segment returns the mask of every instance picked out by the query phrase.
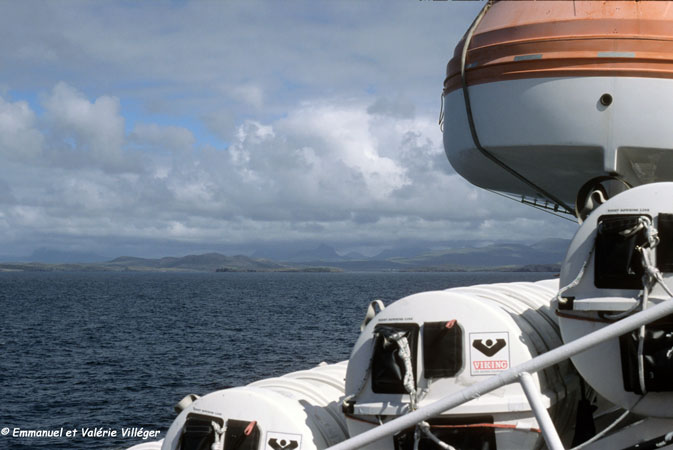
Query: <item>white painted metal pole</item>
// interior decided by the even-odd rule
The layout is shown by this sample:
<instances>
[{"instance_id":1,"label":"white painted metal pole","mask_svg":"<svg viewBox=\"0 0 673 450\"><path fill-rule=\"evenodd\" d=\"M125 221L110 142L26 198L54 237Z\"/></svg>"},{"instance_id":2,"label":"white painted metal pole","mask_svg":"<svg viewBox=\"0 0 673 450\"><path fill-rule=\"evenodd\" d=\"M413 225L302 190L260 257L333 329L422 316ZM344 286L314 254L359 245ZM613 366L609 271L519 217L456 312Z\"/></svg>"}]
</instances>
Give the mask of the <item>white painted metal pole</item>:
<instances>
[{"instance_id":1,"label":"white painted metal pole","mask_svg":"<svg viewBox=\"0 0 673 450\"><path fill-rule=\"evenodd\" d=\"M329 448L329 450L356 450L385 437L414 426L419 422L431 418L493 390L516 381L520 373L525 372L533 373L556 364L574 355L610 339L615 338L653 321L673 313L673 300L668 300L649 308L561 346L500 374L468 387L421 408L342 442Z\"/></svg>"},{"instance_id":2,"label":"white painted metal pole","mask_svg":"<svg viewBox=\"0 0 673 450\"><path fill-rule=\"evenodd\" d=\"M563 450L563 445L560 439L557 431L548 412L543 403L537 388L530 373L524 372L519 375L519 381L522 387L539 425L546 444L549 450Z\"/></svg>"}]
</instances>

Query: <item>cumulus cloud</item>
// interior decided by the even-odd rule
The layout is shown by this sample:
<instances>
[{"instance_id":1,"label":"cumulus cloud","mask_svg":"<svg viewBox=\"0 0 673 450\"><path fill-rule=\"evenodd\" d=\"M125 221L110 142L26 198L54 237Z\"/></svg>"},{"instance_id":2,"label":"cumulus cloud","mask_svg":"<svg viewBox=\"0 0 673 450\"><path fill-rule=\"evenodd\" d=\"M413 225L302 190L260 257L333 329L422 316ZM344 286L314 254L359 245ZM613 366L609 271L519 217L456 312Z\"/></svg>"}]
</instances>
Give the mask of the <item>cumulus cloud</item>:
<instances>
[{"instance_id":1,"label":"cumulus cloud","mask_svg":"<svg viewBox=\"0 0 673 450\"><path fill-rule=\"evenodd\" d=\"M201 145L187 128L138 122L128 134L123 133L124 120L117 100L105 95L91 101L73 87L59 83L44 101L43 129L37 130L35 113L25 104L0 103L11 114L0 123L17 123L14 143L23 140L53 153L52 157L77 156L79 163L71 161L49 167L34 165L31 179L5 168L4 175L13 188L0 201L12 204L2 218L5 227L68 239L95 238L120 240L157 239L202 245L243 244L257 241L318 240L347 244L355 242L380 243L407 239L522 238L545 223L545 218L522 207L515 212L499 198L469 185L451 170L443 152L439 130L431 118L409 114L380 114L372 109L372 99L340 101L325 99L297 104L286 115L268 123L248 119L239 125L227 146ZM558 227L547 234L554 235Z\"/></svg>"},{"instance_id":2,"label":"cumulus cloud","mask_svg":"<svg viewBox=\"0 0 673 450\"><path fill-rule=\"evenodd\" d=\"M203 249L216 245L285 241L319 241L367 245L403 239L526 238L534 228L547 236L570 234L570 228L538 212L514 205L468 184L451 169L445 157L436 120L443 73L454 44L481 6L476 2L331 2L297 1L289 5L272 2L226 2L140 3L132 8L120 3L95 4L76 1L55 5L38 0L0 5L0 25L6 32L0 50L6 57L0 94L0 204L0 243L4 246L107 246L113 256L123 249L148 248L147 241ZM34 24L29 34L21 27L26 23Z\"/></svg>"},{"instance_id":3,"label":"cumulus cloud","mask_svg":"<svg viewBox=\"0 0 673 450\"><path fill-rule=\"evenodd\" d=\"M348 238L379 239L383 236L408 237L433 230L435 237L455 239L464 234L481 235L479 224L486 220L509 221L520 215L542 224L540 213L523 208L513 218L511 207L495 196L471 186L451 170L444 154L437 125L428 117L400 118L371 114L365 101L338 102L323 100L299 104L284 117L270 123L247 121L239 126L228 149L205 148L198 161L185 164L179 160L168 178L175 199L200 214L275 224L275 236L289 237L285 230L316 230L312 237L322 235L343 240ZM498 237L507 238L504 231Z\"/></svg>"},{"instance_id":4,"label":"cumulus cloud","mask_svg":"<svg viewBox=\"0 0 673 450\"><path fill-rule=\"evenodd\" d=\"M0 98L0 154L9 159L15 161L27 161L35 159L40 155L43 145L43 136L36 128L36 115L25 101L21 101L12 103Z\"/></svg>"},{"instance_id":5,"label":"cumulus cloud","mask_svg":"<svg viewBox=\"0 0 673 450\"><path fill-rule=\"evenodd\" d=\"M79 91L65 83L60 82L43 99L45 125L50 135L50 159L53 163L66 167L95 166L107 171L130 171L137 170L123 150L124 138L124 119L120 114L119 99L109 96L102 96L91 102Z\"/></svg>"}]
</instances>

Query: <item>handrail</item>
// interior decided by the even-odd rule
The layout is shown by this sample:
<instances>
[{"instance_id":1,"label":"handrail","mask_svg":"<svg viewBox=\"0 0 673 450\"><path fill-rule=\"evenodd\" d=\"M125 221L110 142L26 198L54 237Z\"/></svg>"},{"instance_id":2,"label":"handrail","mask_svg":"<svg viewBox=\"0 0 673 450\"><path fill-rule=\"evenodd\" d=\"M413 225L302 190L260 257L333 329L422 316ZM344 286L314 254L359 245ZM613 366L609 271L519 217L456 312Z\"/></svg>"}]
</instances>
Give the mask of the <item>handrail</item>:
<instances>
[{"instance_id":1,"label":"handrail","mask_svg":"<svg viewBox=\"0 0 673 450\"><path fill-rule=\"evenodd\" d=\"M420 422L433 417L501 387L521 380L522 374L527 373L531 374L547 368L608 340L622 335L644 325L673 313L673 301L667 300L654 306L620 320L607 326L547 352L497 375L463 389L423 407L385 423L377 427L355 436L327 449L330 450L355 450L378 440L414 426ZM542 430L546 439L547 433L555 433L555 430ZM543 420L540 428L546 427Z\"/></svg>"},{"instance_id":2,"label":"handrail","mask_svg":"<svg viewBox=\"0 0 673 450\"><path fill-rule=\"evenodd\" d=\"M539 425L543 436L549 450L563 450L563 446L549 414L542 401L540 394L535 385L531 374L527 372L522 372L519 377L519 381L531 407Z\"/></svg>"}]
</instances>

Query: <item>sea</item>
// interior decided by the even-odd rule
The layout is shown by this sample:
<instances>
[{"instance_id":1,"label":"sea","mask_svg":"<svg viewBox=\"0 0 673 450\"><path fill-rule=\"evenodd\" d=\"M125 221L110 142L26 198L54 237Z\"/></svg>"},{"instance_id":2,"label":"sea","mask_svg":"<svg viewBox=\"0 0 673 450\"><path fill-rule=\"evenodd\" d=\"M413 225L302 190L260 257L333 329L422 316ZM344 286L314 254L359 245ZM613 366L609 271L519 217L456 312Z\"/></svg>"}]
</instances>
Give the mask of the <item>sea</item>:
<instances>
[{"instance_id":1,"label":"sea","mask_svg":"<svg viewBox=\"0 0 673 450\"><path fill-rule=\"evenodd\" d=\"M202 394L316 366L322 362L332 363L348 359L369 303L380 298L386 305L413 293L474 284L515 281L534 281L555 276L548 273L177 273L129 273L0 272L0 449L124 449L144 441L127 435L134 430L152 431L157 438L162 438L176 415L172 406L189 393Z\"/></svg>"}]
</instances>

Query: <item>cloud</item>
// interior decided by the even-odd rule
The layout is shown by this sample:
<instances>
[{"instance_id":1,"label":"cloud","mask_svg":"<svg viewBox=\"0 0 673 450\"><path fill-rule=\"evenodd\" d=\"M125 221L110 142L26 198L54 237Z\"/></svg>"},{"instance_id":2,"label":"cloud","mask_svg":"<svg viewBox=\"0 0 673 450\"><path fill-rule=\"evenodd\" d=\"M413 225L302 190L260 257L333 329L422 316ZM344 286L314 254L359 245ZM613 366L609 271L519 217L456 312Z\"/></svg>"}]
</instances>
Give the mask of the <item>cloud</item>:
<instances>
[{"instance_id":1,"label":"cloud","mask_svg":"<svg viewBox=\"0 0 673 450\"><path fill-rule=\"evenodd\" d=\"M415 109L414 104L408 101L403 101L399 99L393 99L393 100L384 97L378 99L367 108L367 112L373 115L377 114L390 117L406 119L415 117Z\"/></svg>"},{"instance_id":2,"label":"cloud","mask_svg":"<svg viewBox=\"0 0 673 450\"><path fill-rule=\"evenodd\" d=\"M0 204L5 205L16 203L16 199L9 184L2 180L0 180ZM0 218L5 216L0 213Z\"/></svg>"},{"instance_id":3,"label":"cloud","mask_svg":"<svg viewBox=\"0 0 673 450\"><path fill-rule=\"evenodd\" d=\"M261 108L263 104L264 97L262 89L260 87L253 84L246 84L237 86L230 90L232 96L238 100L243 102L257 109Z\"/></svg>"},{"instance_id":4,"label":"cloud","mask_svg":"<svg viewBox=\"0 0 673 450\"><path fill-rule=\"evenodd\" d=\"M9 166L0 169L9 193L0 199L10 205L2 219L3 227L13 230L15 242L30 235L61 243L97 239L92 246L104 246L106 242L159 241L203 246L241 245L254 242L315 241L379 244L398 240L492 239L522 239L545 225L548 233L536 231L541 237L567 233L567 227L547 224L545 216L522 207L515 210L494 195L471 186L452 171L444 155L439 129L432 118L410 113L401 115L371 113L372 98L341 100L329 98L295 104L284 116L268 122L247 120L238 125L227 147L199 143L191 131L183 127L138 122L126 136L122 127L125 121L118 100L104 95L90 102L79 90L61 83L44 100L44 117L40 119L26 104L0 103L25 134L57 158L78 156L79 162L67 161L51 166L36 163L29 172ZM108 255L115 249L95 249ZM43 129L34 128L41 121Z\"/></svg>"},{"instance_id":5,"label":"cloud","mask_svg":"<svg viewBox=\"0 0 673 450\"><path fill-rule=\"evenodd\" d=\"M175 152L187 152L193 150L196 143L196 139L191 131L183 127L173 126L161 126L157 124L137 123L127 139L140 148L147 150L153 150L160 151L169 150Z\"/></svg>"},{"instance_id":6,"label":"cloud","mask_svg":"<svg viewBox=\"0 0 673 450\"><path fill-rule=\"evenodd\" d=\"M444 154L437 125L428 117L401 118L369 114L367 101L340 102L326 99L298 104L284 117L269 123L247 121L239 126L229 147L225 149L205 148L199 160L190 164L178 161L168 178L176 200L192 205L192 214L216 217L219 213L230 220L253 221L275 229L264 231L279 239L293 237L286 230L320 230L321 235L339 239L377 239L424 234L433 228L437 236L457 238L461 235L484 235L478 227L485 221L508 222L522 217L540 224L546 220L537 211L515 210L500 198L470 185L452 171ZM258 238L251 226L247 239ZM499 238L508 238L503 228Z\"/></svg>"},{"instance_id":7,"label":"cloud","mask_svg":"<svg viewBox=\"0 0 673 450\"><path fill-rule=\"evenodd\" d=\"M29 161L38 158L41 153L43 145L43 137L40 132L36 129L36 116L25 101L21 101L12 103L0 98L0 154L10 160L15 161Z\"/></svg>"},{"instance_id":8,"label":"cloud","mask_svg":"<svg viewBox=\"0 0 673 450\"><path fill-rule=\"evenodd\" d=\"M56 5L50 2L33 1L3 5L0 25L5 32L0 48L4 58L3 81L11 86L50 86L56 78L89 92L102 87L118 98L129 96L160 108L163 113L211 114L226 108L237 112L237 124L254 112L259 116L280 114L293 102L337 95L402 95L419 103L437 108L445 66L455 44L481 6L478 2L418 2L396 1L338 2L299 0L288 4L262 1L151 3L127 4L75 1ZM21 28L24 23L33 23L30 34Z\"/></svg>"},{"instance_id":9,"label":"cloud","mask_svg":"<svg viewBox=\"0 0 673 450\"><path fill-rule=\"evenodd\" d=\"M218 110L202 115L201 119L209 131L215 135L228 142L231 138L237 126L236 119L236 115L233 111L227 110Z\"/></svg>"},{"instance_id":10,"label":"cloud","mask_svg":"<svg viewBox=\"0 0 673 450\"><path fill-rule=\"evenodd\" d=\"M0 201L7 207L0 211L0 242L5 248L76 247L112 255L135 248L200 248L262 242L316 241L369 244L408 239L521 238L570 234L570 227L469 185L452 170L444 154L437 118L443 73L455 43L481 6L479 2L320 2L311 0L292 2L142 2L137 4L80 2L54 3L35 0L0 5L0 25L5 32L0 48L4 57L0 105ZM34 24L27 34L24 23Z\"/></svg>"},{"instance_id":11,"label":"cloud","mask_svg":"<svg viewBox=\"0 0 673 450\"><path fill-rule=\"evenodd\" d=\"M123 151L124 137L124 119L120 114L119 99L109 96L101 96L91 103L80 91L60 81L43 99L42 104L44 108L44 122L50 136L49 145L49 156L52 163L64 167L92 166L100 168L105 171L136 171L137 167L131 157Z\"/></svg>"}]
</instances>

